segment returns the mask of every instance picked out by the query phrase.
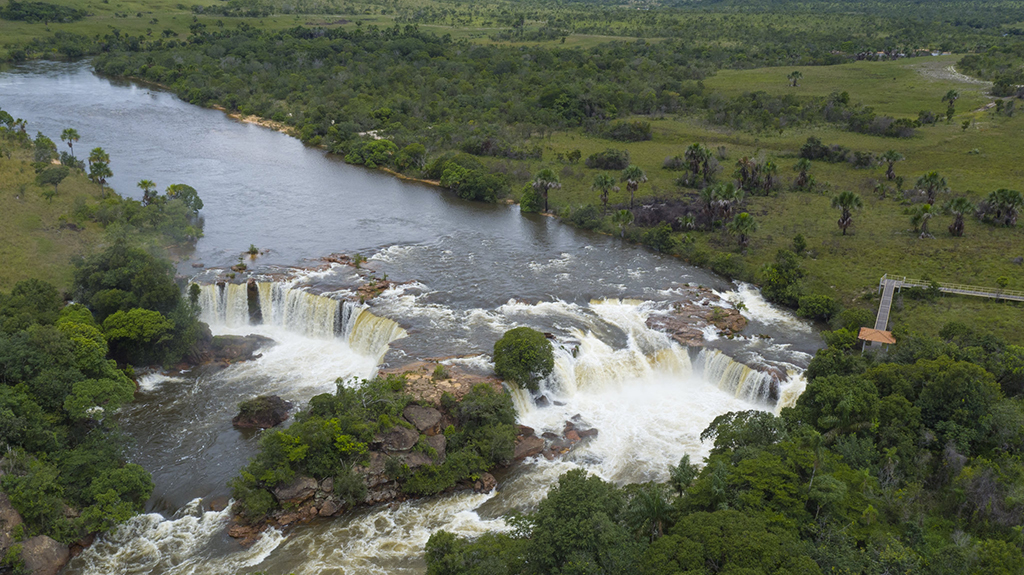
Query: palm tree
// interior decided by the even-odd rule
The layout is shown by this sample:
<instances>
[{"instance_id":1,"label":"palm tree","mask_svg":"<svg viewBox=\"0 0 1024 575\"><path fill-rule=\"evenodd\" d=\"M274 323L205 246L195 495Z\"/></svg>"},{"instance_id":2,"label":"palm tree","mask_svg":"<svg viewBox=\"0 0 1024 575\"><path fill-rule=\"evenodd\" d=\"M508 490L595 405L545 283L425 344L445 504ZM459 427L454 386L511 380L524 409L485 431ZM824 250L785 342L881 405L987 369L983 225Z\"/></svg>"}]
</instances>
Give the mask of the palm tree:
<instances>
[{"instance_id":1,"label":"palm tree","mask_svg":"<svg viewBox=\"0 0 1024 575\"><path fill-rule=\"evenodd\" d=\"M91 165L97 162L109 163L110 159L108 154L100 147L97 147L92 150L91 151L87 162Z\"/></svg>"},{"instance_id":2,"label":"palm tree","mask_svg":"<svg viewBox=\"0 0 1024 575\"><path fill-rule=\"evenodd\" d=\"M800 71L792 71L787 77L790 82L792 87L798 86L798 82L803 76Z\"/></svg>"},{"instance_id":3,"label":"palm tree","mask_svg":"<svg viewBox=\"0 0 1024 575\"><path fill-rule=\"evenodd\" d=\"M778 170L777 166L772 160L766 160L760 167L759 173L764 179L759 183L763 189L763 193L767 196L775 184L775 175Z\"/></svg>"},{"instance_id":4,"label":"palm tree","mask_svg":"<svg viewBox=\"0 0 1024 575\"><path fill-rule=\"evenodd\" d=\"M713 229L717 216L719 194L718 193L720 185L710 186L703 189L699 192L698 196L702 205L702 211L706 217L709 231Z\"/></svg>"},{"instance_id":5,"label":"palm tree","mask_svg":"<svg viewBox=\"0 0 1024 575\"><path fill-rule=\"evenodd\" d=\"M959 93L955 90L950 89L942 98L942 102L948 102L948 107L946 115L947 117L947 121L951 121L952 118L955 112L955 108L954 107L955 103L960 97Z\"/></svg>"},{"instance_id":6,"label":"palm tree","mask_svg":"<svg viewBox=\"0 0 1024 575\"><path fill-rule=\"evenodd\" d=\"M596 175L591 189L598 190L601 192L600 198L604 209L607 210L608 197L611 190L617 191L620 189L615 185L616 181L611 175L602 173Z\"/></svg>"},{"instance_id":7,"label":"palm tree","mask_svg":"<svg viewBox=\"0 0 1024 575\"><path fill-rule=\"evenodd\" d=\"M953 215L954 219L953 223L949 226L949 230L952 235L956 237L962 237L965 227L964 216L974 211L975 207L967 198L961 197L950 200L944 207L945 211Z\"/></svg>"},{"instance_id":8,"label":"palm tree","mask_svg":"<svg viewBox=\"0 0 1024 575\"><path fill-rule=\"evenodd\" d=\"M881 160L887 163L887 167L886 176L888 180L894 180L896 177L894 170L895 163L904 159L904 156L895 150L889 150L880 156Z\"/></svg>"},{"instance_id":9,"label":"palm tree","mask_svg":"<svg viewBox=\"0 0 1024 575\"><path fill-rule=\"evenodd\" d=\"M631 224L634 218L633 214L630 210L622 209L612 215L612 222L620 227L620 237L624 238L624 232L626 227Z\"/></svg>"},{"instance_id":10,"label":"palm tree","mask_svg":"<svg viewBox=\"0 0 1024 575\"><path fill-rule=\"evenodd\" d=\"M630 193L630 209L633 209L634 195L640 184L647 181L647 177L642 169L635 165L631 164L627 168L623 170L621 177L621 181L626 182L627 189Z\"/></svg>"},{"instance_id":11,"label":"palm tree","mask_svg":"<svg viewBox=\"0 0 1024 575\"><path fill-rule=\"evenodd\" d=\"M685 150L684 157L689 165L689 169L692 175L694 183L701 174L702 166L705 172L705 179L707 179L709 169L708 163L712 155L710 150L705 146L699 143L694 143Z\"/></svg>"},{"instance_id":12,"label":"palm tree","mask_svg":"<svg viewBox=\"0 0 1024 575\"><path fill-rule=\"evenodd\" d=\"M152 180L144 179L139 181L137 185L144 193L142 200L142 205L149 205L154 199L156 194L153 193L157 186Z\"/></svg>"},{"instance_id":13,"label":"palm tree","mask_svg":"<svg viewBox=\"0 0 1024 575\"><path fill-rule=\"evenodd\" d=\"M847 228L853 223L852 215L852 211L863 207L863 203L859 195L849 191L844 191L837 196L833 197L831 203L832 207L841 210L841 215L837 225L842 229L843 235L846 235Z\"/></svg>"},{"instance_id":14,"label":"palm tree","mask_svg":"<svg viewBox=\"0 0 1024 575\"><path fill-rule=\"evenodd\" d=\"M736 215L732 222L729 225L729 231L738 235L739 245L745 248L749 243L749 235L757 230L757 224L753 217L746 211Z\"/></svg>"},{"instance_id":15,"label":"palm tree","mask_svg":"<svg viewBox=\"0 0 1024 575\"><path fill-rule=\"evenodd\" d=\"M733 211L738 204L742 202L744 194L742 188L737 188L731 183L722 183L715 186L715 198L719 213L721 214L723 219L728 220L732 215Z\"/></svg>"},{"instance_id":16,"label":"palm tree","mask_svg":"<svg viewBox=\"0 0 1024 575\"><path fill-rule=\"evenodd\" d=\"M747 157L742 157L737 162L738 169L735 175L739 181L740 187L747 189L751 188L756 179L758 167L757 162Z\"/></svg>"},{"instance_id":17,"label":"palm tree","mask_svg":"<svg viewBox=\"0 0 1024 575\"><path fill-rule=\"evenodd\" d=\"M548 193L550 189L560 189L561 187L558 176L549 168L545 168L536 174L535 178L531 185L536 190L541 193L544 199L544 211L548 212Z\"/></svg>"},{"instance_id":18,"label":"palm tree","mask_svg":"<svg viewBox=\"0 0 1024 575\"><path fill-rule=\"evenodd\" d=\"M71 151L71 156L74 157L73 147L73 143L79 141L80 137L76 130L72 128L67 128L62 131L61 140L67 143Z\"/></svg>"},{"instance_id":19,"label":"palm tree","mask_svg":"<svg viewBox=\"0 0 1024 575\"><path fill-rule=\"evenodd\" d=\"M990 193L986 201L992 209L996 209L996 220L1002 220L1003 225L1010 227L1014 226L1021 209L1024 208L1024 198L1021 193L1015 190L1005 189L1000 189Z\"/></svg>"},{"instance_id":20,"label":"palm tree","mask_svg":"<svg viewBox=\"0 0 1024 575\"><path fill-rule=\"evenodd\" d=\"M946 179L939 175L938 171L931 171L920 177L915 184L917 188L923 190L926 194L929 206L934 204L937 194L941 192L948 192L949 190Z\"/></svg>"},{"instance_id":21,"label":"palm tree","mask_svg":"<svg viewBox=\"0 0 1024 575\"><path fill-rule=\"evenodd\" d=\"M921 239L928 236L927 225L929 220L936 215L932 205L926 204L922 204L913 210L912 214L911 222L915 229L915 231L919 231Z\"/></svg>"},{"instance_id":22,"label":"palm tree","mask_svg":"<svg viewBox=\"0 0 1024 575\"><path fill-rule=\"evenodd\" d=\"M90 163L89 178L100 186L101 194L105 192L104 187L107 178L111 177L113 175L109 166L106 162L98 161Z\"/></svg>"},{"instance_id":23,"label":"palm tree","mask_svg":"<svg viewBox=\"0 0 1024 575\"><path fill-rule=\"evenodd\" d=\"M671 517L673 509L666 496L664 484L647 484L637 490L630 501L626 511L627 522L634 531L639 534L645 534L652 542L663 534L665 525Z\"/></svg>"},{"instance_id":24,"label":"palm tree","mask_svg":"<svg viewBox=\"0 0 1024 575\"><path fill-rule=\"evenodd\" d=\"M794 186L798 189L805 189L810 182L809 170L813 166L810 160L806 158L801 158L794 166L793 170L799 173Z\"/></svg>"}]
</instances>

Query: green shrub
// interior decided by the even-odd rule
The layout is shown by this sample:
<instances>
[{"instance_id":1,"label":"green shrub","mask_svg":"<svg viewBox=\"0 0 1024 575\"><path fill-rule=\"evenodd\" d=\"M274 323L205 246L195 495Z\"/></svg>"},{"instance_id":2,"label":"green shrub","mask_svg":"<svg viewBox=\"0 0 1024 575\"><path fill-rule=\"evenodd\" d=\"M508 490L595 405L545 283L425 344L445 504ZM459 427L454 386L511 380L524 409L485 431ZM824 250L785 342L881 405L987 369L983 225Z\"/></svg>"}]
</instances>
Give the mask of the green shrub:
<instances>
[{"instance_id":1,"label":"green shrub","mask_svg":"<svg viewBox=\"0 0 1024 575\"><path fill-rule=\"evenodd\" d=\"M521 213L536 213L540 212L542 205L542 199L539 194L530 186L526 186L522 194L520 201L520 209Z\"/></svg>"},{"instance_id":2,"label":"green shrub","mask_svg":"<svg viewBox=\"0 0 1024 575\"><path fill-rule=\"evenodd\" d=\"M833 297L826 295L813 295L799 298L799 306L797 312L801 317L809 318L823 321L827 321L841 310L841 304Z\"/></svg>"},{"instance_id":3,"label":"green shrub","mask_svg":"<svg viewBox=\"0 0 1024 575\"><path fill-rule=\"evenodd\" d=\"M551 373L554 367L553 348L543 333L528 327L519 327L508 331L495 343L494 350L495 370L499 377L534 391L538 389L539 381Z\"/></svg>"},{"instance_id":4,"label":"green shrub","mask_svg":"<svg viewBox=\"0 0 1024 575\"><path fill-rule=\"evenodd\" d=\"M603 151L595 153L587 157L584 164L587 168L607 170L622 170L629 166L630 162L630 155L628 150L618 150L610 148Z\"/></svg>"}]
</instances>

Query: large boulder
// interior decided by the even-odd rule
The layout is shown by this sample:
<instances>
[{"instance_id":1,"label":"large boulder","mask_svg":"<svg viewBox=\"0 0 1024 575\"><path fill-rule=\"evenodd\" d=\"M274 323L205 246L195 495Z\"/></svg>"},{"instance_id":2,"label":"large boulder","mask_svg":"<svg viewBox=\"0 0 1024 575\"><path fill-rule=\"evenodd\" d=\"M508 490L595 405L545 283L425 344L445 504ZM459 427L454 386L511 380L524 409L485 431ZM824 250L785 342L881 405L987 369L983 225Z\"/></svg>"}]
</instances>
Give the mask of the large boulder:
<instances>
[{"instance_id":1,"label":"large boulder","mask_svg":"<svg viewBox=\"0 0 1024 575\"><path fill-rule=\"evenodd\" d=\"M442 416L441 412L436 409L414 405L408 405L403 412L404 418L421 432L430 435L436 435L439 431L439 426Z\"/></svg>"},{"instance_id":2,"label":"large boulder","mask_svg":"<svg viewBox=\"0 0 1024 575\"><path fill-rule=\"evenodd\" d=\"M276 426L288 419L292 404L275 395L269 396L259 396L251 400L246 401L239 404L239 412L232 420L233 426L241 428L257 428L266 429Z\"/></svg>"},{"instance_id":3,"label":"large boulder","mask_svg":"<svg viewBox=\"0 0 1024 575\"><path fill-rule=\"evenodd\" d=\"M425 454L417 451L418 452L412 452L407 454L402 457L403 462L411 469L415 469L423 466L433 464L433 460Z\"/></svg>"},{"instance_id":4,"label":"large boulder","mask_svg":"<svg viewBox=\"0 0 1024 575\"><path fill-rule=\"evenodd\" d=\"M261 335L251 334L246 336L228 335L213 336L209 343L207 354L207 361L233 363L249 360L259 357L256 352L261 349L275 345L277 343L272 339Z\"/></svg>"},{"instance_id":5,"label":"large boulder","mask_svg":"<svg viewBox=\"0 0 1024 575\"><path fill-rule=\"evenodd\" d=\"M544 439L534 436L519 436L517 438L514 450L514 460L520 460L540 454L544 450L545 444Z\"/></svg>"},{"instance_id":6,"label":"large boulder","mask_svg":"<svg viewBox=\"0 0 1024 575\"><path fill-rule=\"evenodd\" d=\"M446 436L442 434L432 436L428 436L426 441L429 446L434 449L437 455L434 460L435 463L439 465L445 462L446 456Z\"/></svg>"},{"instance_id":7,"label":"large boulder","mask_svg":"<svg viewBox=\"0 0 1024 575\"><path fill-rule=\"evenodd\" d=\"M16 509L14 509L5 493L0 492L0 553L5 552L13 542L13 529L18 525L24 522Z\"/></svg>"},{"instance_id":8,"label":"large boulder","mask_svg":"<svg viewBox=\"0 0 1024 575\"><path fill-rule=\"evenodd\" d=\"M388 451L405 451L411 449L417 442L419 438L419 434L417 431L398 426L387 433L379 435L375 438L375 442L380 444L381 448Z\"/></svg>"},{"instance_id":9,"label":"large boulder","mask_svg":"<svg viewBox=\"0 0 1024 575\"><path fill-rule=\"evenodd\" d=\"M22 557L26 570L34 575L56 575L61 568L66 564L70 557L70 551L68 547L45 535L41 535L28 539L22 543Z\"/></svg>"},{"instance_id":10,"label":"large boulder","mask_svg":"<svg viewBox=\"0 0 1024 575\"><path fill-rule=\"evenodd\" d=\"M316 492L319 486L317 480L313 478L305 476L298 476L290 483L276 487L273 492L278 501L285 502L295 505L301 504L313 496Z\"/></svg>"}]
</instances>

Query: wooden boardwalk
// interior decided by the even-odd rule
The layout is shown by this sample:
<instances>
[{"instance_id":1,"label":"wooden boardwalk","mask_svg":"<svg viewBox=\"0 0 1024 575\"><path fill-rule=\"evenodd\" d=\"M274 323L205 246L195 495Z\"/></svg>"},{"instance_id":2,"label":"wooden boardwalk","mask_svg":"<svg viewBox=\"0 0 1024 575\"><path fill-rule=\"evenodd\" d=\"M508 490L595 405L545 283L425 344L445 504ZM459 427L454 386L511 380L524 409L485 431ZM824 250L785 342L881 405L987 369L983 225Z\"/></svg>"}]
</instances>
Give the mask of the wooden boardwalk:
<instances>
[{"instance_id":1,"label":"wooden boardwalk","mask_svg":"<svg viewBox=\"0 0 1024 575\"><path fill-rule=\"evenodd\" d=\"M891 276L885 273L880 280L879 287L882 294L874 329L886 330L894 294L898 292L902 287L915 287L929 289L937 285L939 292L954 294L1017 301L1024 301L1024 291L1014 290L1005 290L960 284L933 282L917 279L909 279L903 276Z\"/></svg>"}]
</instances>

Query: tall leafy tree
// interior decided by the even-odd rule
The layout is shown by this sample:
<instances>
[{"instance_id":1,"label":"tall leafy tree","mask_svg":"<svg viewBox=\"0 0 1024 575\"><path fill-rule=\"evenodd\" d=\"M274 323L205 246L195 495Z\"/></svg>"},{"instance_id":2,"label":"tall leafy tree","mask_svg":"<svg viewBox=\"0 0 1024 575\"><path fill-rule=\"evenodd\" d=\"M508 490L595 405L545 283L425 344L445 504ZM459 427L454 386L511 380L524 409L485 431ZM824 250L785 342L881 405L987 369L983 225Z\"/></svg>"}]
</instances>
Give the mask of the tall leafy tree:
<instances>
[{"instance_id":1,"label":"tall leafy tree","mask_svg":"<svg viewBox=\"0 0 1024 575\"><path fill-rule=\"evenodd\" d=\"M600 198L604 209L607 210L609 191L617 191L620 189L615 185L616 181L614 177L608 174L601 173L595 176L592 189L600 191Z\"/></svg>"},{"instance_id":2,"label":"tall leafy tree","mask_svg":"<svg viewBox=\"0 0 1024 575\"><path fill-rule=\"evenodd\" d=\"M958 91L951 89L942 97L942 101L949 104L946 113L947 121L951 121L955 111L955 102L959 99L960 95Z\"/></svg>"},{"instance_id":3,"label":"tall leafy tree","mask_svg":"<svg viewBox=\"0 0 1024 575\"><path fill-rule=\"evenodd\" d=\"M794 87L798 86L799 79L802 79L803 75L800 71L796 70L791 72L787 77L790 82L791 86Z\"/></svg>"},{"instance_id":4,"label":"tall leafy tree","mask_svg":"<svg viewBox=\"0 0 1024 575\"><path fill-rule=\"evenodd\" d=\"M1019 191L1002 188L990 193L986 199L986 203L989 211L995 211L995 219L1004 225L1010 227L1014 226L1021 209L1024 208L1024 198Z\"/></svg>"},{"instance_id":5,"label":"tall leafy tree","mask_svg":"<svg viewBox=\"0 0 1024 575\"><path fill-rule=\"evenodd\" d=\"M844 236L848 228L853 223L852 212L859 209L863 208L863 203L860 196L850 191L845 191L832 198L831 204L832 208L841 210L841 215L837 223Z\"/></svg>"},{"instance_id":6,"label":"tall leafy tree","mask_svg":"<svg viewBox=\"0 0 1024 575\"><path fill-rule=\"evenodd\" d=\"M558 176L549 168L545 168L536 174L531 186L541 194L544 200L544 211L548 212L548 194L551 189L559 189L561 186Z\"/></svg>"},{"instance_id":7,"label":"tall leafy tree","mask_svg":"<svg viewBox=\"0 0 1024 575\"><path fill-rule=\"evenodd\" d=\"M740 246L745 247L749 244L749 237L753 232L757 230L757 223L753 217L746 211L736 215L729 225L729 231L737 235Z\"/></svg>"},{"instance_id":8,"label":"tall leafy tree","mask_svg":"<svg viewBox=\"0 0 1024 575\"><path fill-rule=\"evenodd\" d=\"M935 210L932 205L927 204L923 204L916 207L913 211L911 221L912 225L915 227L915 231L919 231L922 238L929 236L927 228L928 221L935 216Z\"/></svg>"},{"instance_id":9,"label":"tall leafy tree","mask_svg":"<svg viewBox=\"0 0 1024 575\"><path fill-rule=\"evenodd\" d=\"M619 226L620 230L620 237L624 237L625 230L633 221L634 217L632 212L626 209L622 209L612 215L612 220L615 225Z\"/></svg>"},{"instance_id":10,"label":"tall leafy tree","mask_svg":"<svg viewBox=\"0 0 1024 575\"><path fill-rule=\"evenodd\" d=\"M620 180L626 183L626 187L630 194L630 209L633 209L634 200L634 196L640 184L647 181L647 177L645 173L639 166L631 164L623 170Z\"/></svg>"},{"instance_id":11,"label":"tall leafy tree","mask_svg":"<svg viewBox=\"0 0 1024 575\"><path fill-rule=\"evenodd\" d=\"M156 185L152 180L144 179L139 181L137 185L143 192L142 205L149 205L155 198Z\"/></svg>"},{"instance_id":12,"label":"tall leafy tree","mask_svg":"<svg viewBox=\"0 0 1024 575\"><path fill-rule=\"evenodd\" d=\"M809 171L812 166L812 164L810 160L806 158L800 158L793 168L798 174L796 179L795 186L798 189L803 189L807 188L811 181Z\"/></svg>"},{"instance_id":13,"label":"tall leafy tree","mask_svg":"<svg viewBox=\"0 0 1024 575\"><path fill-rule=\"evenodd\" d=\"M73 128L67 128L62 131L61 140L67 143L68 147L69 145L71 155L74 156L73 145L75 142L79 141L80 137L77 131Z\"/></svg>"},{"instance_id":14,"label":"tall leafy tree","mask_svg":"<svg viewBox=\"0 0 1024 575\"><path fill-rule=\"evenodd\" d=\"M965 227L964 216L974 211L975 207L974 204L964 197L960 197L950 200L944 207L946 212L954 216L954 221L949 227L950 233L954 236L959 237L963 236Z\"/></svg>"},{"instance_id":15,"label":"tall leafy tree","mask_svg":"<svg viewBox=\"0 0 1024 575\"><path fill-rule=\"evenodd\" d=\"M903 160L905 156L894 150L888 150L880 156L880 159L887 164L886 176L888 180L894 180L896 177L894 170L894 165L898 162Z\"/></svg>"},{"instance_id":16,"label":"tall leafy tree","mask_svg":"<svg viewBox=\"0 0 1024 575\"><path fill-rule=\"evenodd\" d=\"M937 171L930 171L918 179L915 186L926 194L928 204L933 205L938 194L948 192L949 188L946 179L940 175Z\"/></svg>"}]
</instances>

